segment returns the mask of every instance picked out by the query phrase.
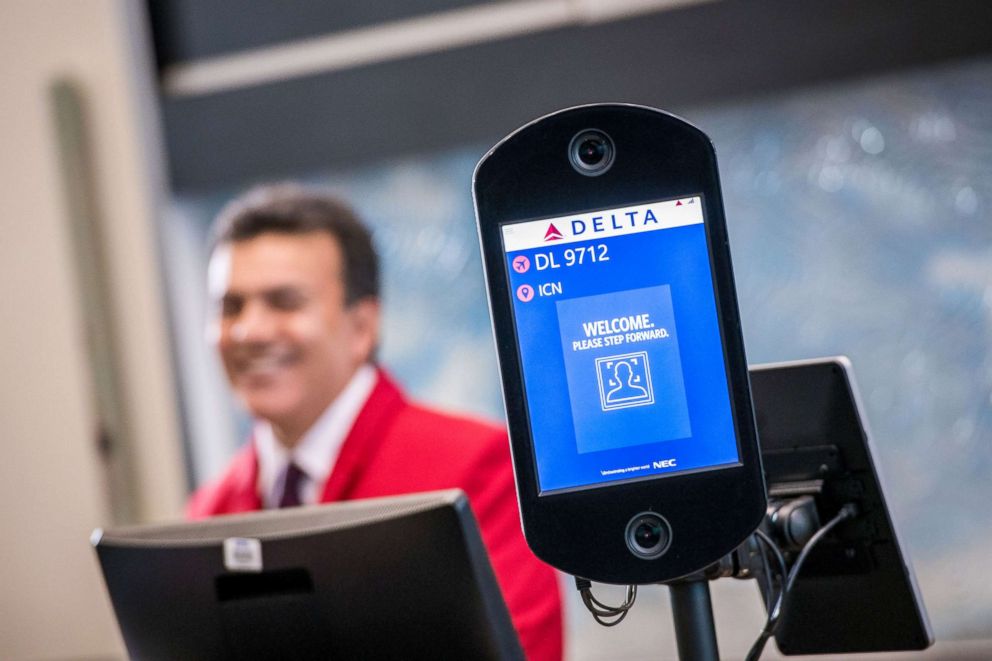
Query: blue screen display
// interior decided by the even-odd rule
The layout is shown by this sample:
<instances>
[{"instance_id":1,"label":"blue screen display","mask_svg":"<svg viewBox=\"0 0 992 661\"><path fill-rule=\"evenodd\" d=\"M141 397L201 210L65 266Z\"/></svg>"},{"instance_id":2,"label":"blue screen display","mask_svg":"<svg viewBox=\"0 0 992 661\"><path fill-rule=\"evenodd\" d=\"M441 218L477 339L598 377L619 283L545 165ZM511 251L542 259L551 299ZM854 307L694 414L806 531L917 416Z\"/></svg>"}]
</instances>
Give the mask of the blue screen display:
<instances>
[{"instance_id":1,"label":"blue screen display","mask_svg":"<svg viewBox=\"0 0 992 661\"><path fill-rule=\"evenodd\" d=\"M739 458L708 254L701 197L691 197L501 226L539 484L541 493L739 464Z\"/></svg>"}]
</instances>

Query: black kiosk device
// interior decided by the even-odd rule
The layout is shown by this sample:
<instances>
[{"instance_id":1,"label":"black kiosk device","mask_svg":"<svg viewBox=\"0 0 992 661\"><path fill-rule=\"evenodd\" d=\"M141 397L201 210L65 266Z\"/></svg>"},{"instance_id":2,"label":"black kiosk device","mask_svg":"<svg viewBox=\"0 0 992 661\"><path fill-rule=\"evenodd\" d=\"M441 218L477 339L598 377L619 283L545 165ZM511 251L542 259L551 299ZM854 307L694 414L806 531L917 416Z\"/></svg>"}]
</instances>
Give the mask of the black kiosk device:
<instances>
[{"instance_id":1,"label":"black kiosk device","mask_svg":"<svg viewBox=\"0 0 992 661\"><path fill-rule=\"evenodd\" d=\"M691 574L723 557L749 537L764 517L766 501L715 155L707 136L683 120L650 108L619 104L583 106L555 113L522 127L495 146L476 167L473 188L525 538L537 557L574 576L612 584L662 583Z\"/></svg>"},{"instance_id":2,"label":"black kiosk device","mask_svg":"<svg viewBox=\"0 0 992 661\"><path fill-rule=\"evenodd\" d=\"M717 659L718 653L707 581L720 577L757 578L770 614L746 659L758 659L769 637L787 654L923 649L933 642L925 611L884 501L847 363L842 359L757 368L748 375L714 151L706 135L685 121L652 108L608 103L559 111L526 125L497 144L477 165L473 190L524 533L536 556L574 577L586 606L601 625L616 625L633 604L637 584L668 583L680 658ZM628 585L627 601L616 608L592 597L589 580ZM882 609L892 615L890 627L873 629L871 614Z\"/></svg>"}]
</instances>

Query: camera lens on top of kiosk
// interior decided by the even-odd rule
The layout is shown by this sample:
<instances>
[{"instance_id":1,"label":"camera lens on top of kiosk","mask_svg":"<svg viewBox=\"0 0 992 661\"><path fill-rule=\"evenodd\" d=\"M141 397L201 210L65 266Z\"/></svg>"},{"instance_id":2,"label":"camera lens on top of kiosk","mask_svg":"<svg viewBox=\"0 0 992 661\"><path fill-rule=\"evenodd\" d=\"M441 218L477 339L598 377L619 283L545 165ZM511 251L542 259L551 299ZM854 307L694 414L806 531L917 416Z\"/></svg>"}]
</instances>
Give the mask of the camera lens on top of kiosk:
<instances>
[{"instance_id":1,"label":"camera lens on top of kiosk","mask_svg":"<svg viewBox=\"0 0 992 661\"><path fill-rule=\"evenodd\" d=\"M586 165L590 167L598 165L604 158L607 154L607 148L605 143L597 137L591 137L585 139L579 144L577 154L579 159Z\"/></svg>"},{"instance_id":2,"label":"camera lens on top of kiosk","mask_svg":"<svg viewBox=\"0 0 992 661\"><path fill-rule=\"evenodd\" d=\"M582 131L572 138L569 147L569 158L573 168L580 173L587 176L597 176L605 172L612 164L615 152L612 140L603 132L591 129Z\"/></svg>"},{"instance_id":3,"label":"camera lens on top of kiosk","mask_svg":"<svg viewBox=\"0 0 992 661\"><path fill-rule=\"evenodd\" d=\"M667 551L671 538L670 527L663 517L651 512L646 512L637 515L631 519L627 526L625 537L628 548L634 555L647 559L657 558Z\"/></svg>"}]
</instances>

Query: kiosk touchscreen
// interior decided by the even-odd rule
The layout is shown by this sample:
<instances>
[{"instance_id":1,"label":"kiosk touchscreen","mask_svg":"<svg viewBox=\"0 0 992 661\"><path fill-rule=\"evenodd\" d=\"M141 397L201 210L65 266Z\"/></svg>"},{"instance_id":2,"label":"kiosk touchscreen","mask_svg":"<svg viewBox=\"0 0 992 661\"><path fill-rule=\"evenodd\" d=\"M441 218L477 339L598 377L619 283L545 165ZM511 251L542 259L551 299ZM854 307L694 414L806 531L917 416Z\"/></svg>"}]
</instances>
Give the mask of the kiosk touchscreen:
<instances>
[{"instance_id":1,"label":"kiosk touchscreen","mask_svg":"<svg viewBox=\"0 0 992 661\"><path fill-rule=\"evenodd\" d=\"M650 477L739 465L740 461L713 290L700 194L685 197L502 226L503 247L510 263L509 284L532 434L539 492L545 494Z\"/></svg>"},{"instance_id":2,"label":"kiosk touchscreen","mask_svg":"<svg viewBox=\"0 0 992 661\"><path fill-rule=\"evenodd\" d=\"M611 583L642 583L669 580L697 570L725 555L753 531L764 514L765 498L715 158L709 141L698 129L668 114L636 106L602 105L565 110L523 127L495 147L479 164L473 186L525 534L537 556L573 575Z\"/></svg>"}]
</instances>

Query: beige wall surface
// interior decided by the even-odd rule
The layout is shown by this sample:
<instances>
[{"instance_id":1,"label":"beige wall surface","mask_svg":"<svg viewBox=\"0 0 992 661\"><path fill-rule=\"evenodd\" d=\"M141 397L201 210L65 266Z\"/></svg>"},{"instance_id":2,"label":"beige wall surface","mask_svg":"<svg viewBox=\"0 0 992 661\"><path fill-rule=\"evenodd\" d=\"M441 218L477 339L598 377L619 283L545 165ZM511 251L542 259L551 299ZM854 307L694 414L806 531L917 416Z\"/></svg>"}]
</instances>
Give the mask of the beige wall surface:
<instances>
[{"instance_id":1,"label":"beige wall surface","mask_svg":"<svg viewBox=\"0 0 992 661\"><path fill-rule=\"evenodd\" d=\"M174 400L152 228L155 191L147 112L143 110L131 48L135 7L122 0L6 1L0 11L0 382L0 565L0 659L121 657L123 651L88 536L95 527L112 525L105 476L95 444L96 413L71 230L51 102L51 84L68 79L81 93L91 154L96 201L107 240L103 250L112 284L110 322L115 331L124 399L120 406L136 441L131 453L134 519L143 521L178 516L184 491Z\"/></svg>"}]
</instances>

